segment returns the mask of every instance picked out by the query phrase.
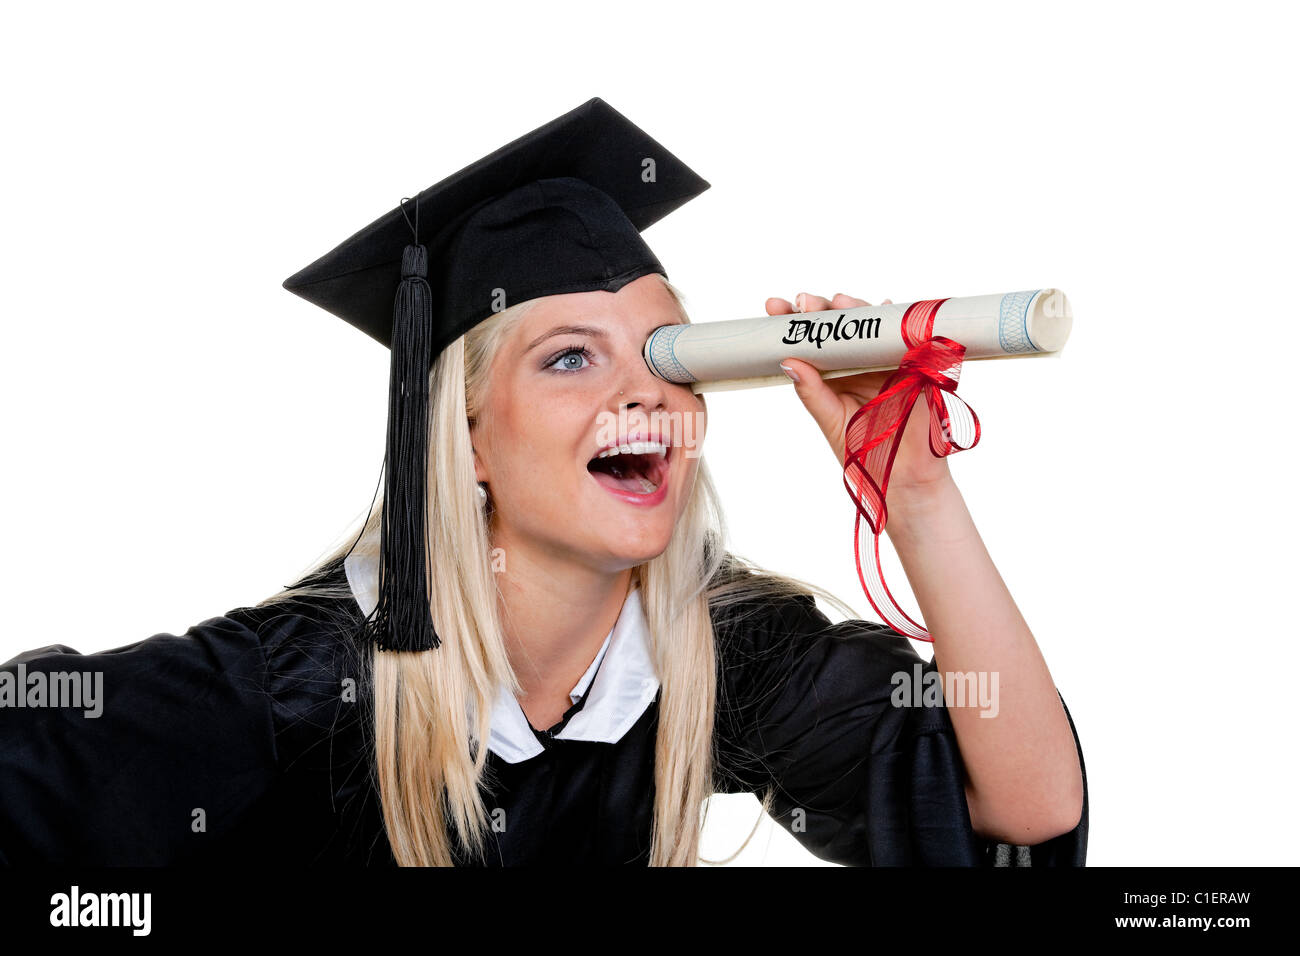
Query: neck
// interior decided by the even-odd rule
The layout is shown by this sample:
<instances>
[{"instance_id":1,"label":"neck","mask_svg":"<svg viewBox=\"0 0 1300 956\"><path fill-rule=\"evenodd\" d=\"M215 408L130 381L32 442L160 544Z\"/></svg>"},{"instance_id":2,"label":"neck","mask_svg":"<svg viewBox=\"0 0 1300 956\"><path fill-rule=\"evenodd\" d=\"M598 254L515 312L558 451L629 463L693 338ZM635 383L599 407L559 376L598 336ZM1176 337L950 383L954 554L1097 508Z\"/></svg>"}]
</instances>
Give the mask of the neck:
<instances>
[{"instance_id":1,"label":"neck","mask_svg":"<svg viewBox=\"0 0 1300 956\"><path fill-rule=\"evenodd\" d=\"M522 689L520 703L534 726L542 729L556 722L570 706L568 694L584 674L617 621L632 586L633 568L607 572L531 551L516 544L504 544L510 565L499 581L501 615L508 656Z\"/></svg>"}]
</instances>

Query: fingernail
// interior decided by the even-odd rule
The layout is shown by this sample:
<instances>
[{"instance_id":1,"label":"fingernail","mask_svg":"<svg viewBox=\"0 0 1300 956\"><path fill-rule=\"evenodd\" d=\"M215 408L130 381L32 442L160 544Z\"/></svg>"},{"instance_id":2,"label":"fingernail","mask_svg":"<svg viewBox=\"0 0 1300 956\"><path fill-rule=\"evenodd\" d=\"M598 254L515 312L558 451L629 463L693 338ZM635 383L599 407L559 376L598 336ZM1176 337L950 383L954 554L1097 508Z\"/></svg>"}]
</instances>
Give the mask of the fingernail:
<instances>
[{"instance_id":1,"label":"fingernail","mask_svg":"<svg viewBox=\"0 0 1300 956\"><path fill-rule=\"evenodd\" d=\"M793 382L798 383L800 380L798 376L793 369L788 366L782 364L780 366L787 375Z\"/></svg>"},{"instance_id":2,"label":"fingernail","mask_svg":"<svg viewBox=\"0 0 1300 956\"><path fill-rule=\"evenodd\" d=\"M804 310L803 303L803 295L805 295L801 293L796 296L794 303L796 311L801 312L801 314Z\"/></svg>"}]
</instances>

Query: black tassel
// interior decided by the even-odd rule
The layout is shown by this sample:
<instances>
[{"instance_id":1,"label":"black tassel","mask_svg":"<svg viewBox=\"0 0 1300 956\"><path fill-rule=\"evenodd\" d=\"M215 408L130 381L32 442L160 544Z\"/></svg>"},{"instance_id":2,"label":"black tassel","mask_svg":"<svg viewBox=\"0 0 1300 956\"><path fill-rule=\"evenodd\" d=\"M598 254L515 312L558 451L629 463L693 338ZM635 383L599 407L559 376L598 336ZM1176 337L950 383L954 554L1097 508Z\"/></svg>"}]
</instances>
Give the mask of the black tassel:
<instances>
[{"instance_id":1,"label":"black tassel","mask_svg":"<svg viewBox=\"0 0 1300 956\"><path fill-rule=\"evenodd\" d=\"M423 244L406 245L402 260L402 279L395 298L391 356L389 408L385 463L386 483L382 517L379 602L366 624L366 634L380 650L423 651L439 647L441 642L434 630L429 607L427 550L428 384L432 360L432 293L427 281L428 255Z\"/></svg>"}]
</instances>

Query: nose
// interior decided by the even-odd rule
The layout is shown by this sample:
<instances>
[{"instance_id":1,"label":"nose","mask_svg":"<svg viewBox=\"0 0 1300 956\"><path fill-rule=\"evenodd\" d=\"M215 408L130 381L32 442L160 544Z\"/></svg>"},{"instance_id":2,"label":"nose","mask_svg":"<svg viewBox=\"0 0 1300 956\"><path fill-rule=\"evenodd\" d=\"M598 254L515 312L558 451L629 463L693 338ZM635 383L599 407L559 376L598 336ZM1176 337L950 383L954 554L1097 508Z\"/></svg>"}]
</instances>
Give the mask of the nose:
<instances>
[{"instance_id":1,"label":"nose","mask_svg":"<svg viewBox=\"0 0 1300 956\"><path fill-rule=\"evenodd\" d=\"M620 407L635 408L639 407L645 412L664 407L666 403L668 383L651 372L643 357L639 353L627 362L625 375L620 376L618 383L619 391L616 402Z\"/></svg>"}]
</instances>

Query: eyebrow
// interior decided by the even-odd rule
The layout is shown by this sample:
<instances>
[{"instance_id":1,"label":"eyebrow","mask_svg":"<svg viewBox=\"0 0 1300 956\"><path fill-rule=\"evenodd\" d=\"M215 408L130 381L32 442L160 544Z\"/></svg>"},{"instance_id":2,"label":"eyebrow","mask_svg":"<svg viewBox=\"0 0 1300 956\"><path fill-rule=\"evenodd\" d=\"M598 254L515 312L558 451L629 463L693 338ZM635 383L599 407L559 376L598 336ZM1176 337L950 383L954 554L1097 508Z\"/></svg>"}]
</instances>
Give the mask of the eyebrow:
<instances>
[{"instance_id":1,"label":"eyebrow","mask_svg":"<svg viewBox=\"0 0 1300 956\"><path fill-rule=\"evenodd\" d=\"M561 335L587 335L602 339L607 338L607 331L601 328L590 326L581 326L565 325L554 327L535 339L527 346L522 354L526 355L541 343L550 338ZM679 317L678 321L666 324L684 324Z\"/></svg>"},{"instance_id":2,"label":"eyebrow","mask_svg":"<svg viewBox=\"0 0 1300 956\"><path fill-rule=\"evenodd\" d=\"M547 339L555 336L568 334L587 335L603 339L607 334L604 329L588 326L567 326L558 326L544 333L529 344L522 354L526 354Z\"/></svg>"}]
</instances>

